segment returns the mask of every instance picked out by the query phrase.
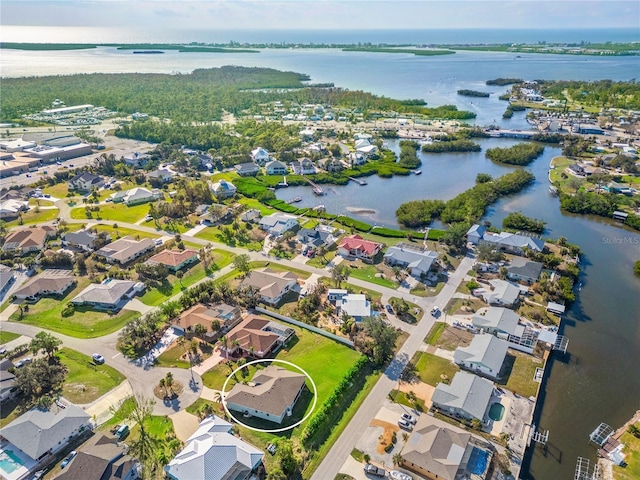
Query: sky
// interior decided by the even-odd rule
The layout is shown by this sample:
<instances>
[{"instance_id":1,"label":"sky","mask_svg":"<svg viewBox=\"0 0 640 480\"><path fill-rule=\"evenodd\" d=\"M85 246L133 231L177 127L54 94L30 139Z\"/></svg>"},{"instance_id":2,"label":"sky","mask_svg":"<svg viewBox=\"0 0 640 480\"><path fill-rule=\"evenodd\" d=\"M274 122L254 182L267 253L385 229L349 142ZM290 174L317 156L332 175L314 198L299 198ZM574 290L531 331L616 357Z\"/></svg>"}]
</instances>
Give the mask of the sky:
<instances>
[{"instance_id":1,"label":"sky","mask_svg":"<svg viewBox=\"0 0 640 480\"><path fill-rule=\"evenodd\" d=\"M640 28L640 0L587 1L583 0L484 0L480 1L458 0L346 0L336 1L314 0L171 0L1 0L0 5L0 25L118 27L198 29L346 29L357 30L372 29L483 28L496 29L527 28L542 29L575 28Z\"/></svg>"}]
</instances>

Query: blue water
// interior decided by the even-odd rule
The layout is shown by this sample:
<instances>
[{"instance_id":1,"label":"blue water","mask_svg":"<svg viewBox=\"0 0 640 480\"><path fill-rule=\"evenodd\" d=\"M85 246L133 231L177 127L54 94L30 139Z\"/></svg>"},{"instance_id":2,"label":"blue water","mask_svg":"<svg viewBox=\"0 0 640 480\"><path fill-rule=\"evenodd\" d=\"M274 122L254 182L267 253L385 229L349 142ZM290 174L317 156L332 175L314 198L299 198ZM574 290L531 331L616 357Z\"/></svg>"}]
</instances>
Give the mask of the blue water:
<instances>
[{"instance_id":1,"label":"blue water","mask_svg":"<svg viewBox=\"0 0 640 480\"><path fill-rule=\"evenodd\" d=\"M296 43L337 44L367 42L397 44L409 43L422 44L437 43L442 44L465 43L511 43L564 42L572 43L589 42L631 42L640 40L640 32L637 28L567 29L387 29L288 29L284 30L270 29L227 30L221 29L169 29L104 27L52 26L26 26L4 25L0 37L3 42L83 43L100 42L114 43L119 42L143 43L148 42L190 42L225 43L233 40L242 43Z\"/></svg>"},{"instance_id":2,"label":"blue water","mask_svg":"<svg viewBox=\"0 0 640 480\"><path fill-rule=\"evenodd\" d=\"M10 450L4 450L0 455L0 470L4 471L5 473L10 474L22 467L23 465L20 458L14 454L14 452Z\"/></svg>"},{"instance_id":3,"label":"blue water","mask_svg":"<svg viewBox=\"0 0 640 480\"><path fill-rule=\"evenodd\" d=\"M486 470L489 458L489 453L481 449L474 447L470 456L468 464L467 470L473 474L479 475L483 474Z\"/></svg>"}]
</instances>

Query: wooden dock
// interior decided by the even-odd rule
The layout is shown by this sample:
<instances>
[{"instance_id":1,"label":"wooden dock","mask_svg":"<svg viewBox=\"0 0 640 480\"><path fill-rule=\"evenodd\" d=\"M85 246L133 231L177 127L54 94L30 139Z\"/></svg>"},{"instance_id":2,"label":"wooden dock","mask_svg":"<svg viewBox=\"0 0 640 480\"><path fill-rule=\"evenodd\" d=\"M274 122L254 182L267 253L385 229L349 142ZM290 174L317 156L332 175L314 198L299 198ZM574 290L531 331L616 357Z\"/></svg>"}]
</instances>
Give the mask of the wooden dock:
<instances>
[{"instance_id":1,"label":"wooden dock","mask_svg":"<svg viewBox=\"0 0 640 480\"><path fill-rule=\"evenodd\" d=\"M349 175L348 179L353 181L357 183L361 186L367 185L367 181L365 180L357 179L359 178L351 177Z\"/></svg>"},{"instance_id":2,"label":"wooden dock","mask_svg":"<svg viewBox=\"0 0 640 480\"><path fill-rule=\"evenodd\" d=\"M312 192L317 195L320 196L325 195L326 193L323 189L308 178L307 177L303 177L313 188L312 187Z\"/></svg>"}]
</instances>

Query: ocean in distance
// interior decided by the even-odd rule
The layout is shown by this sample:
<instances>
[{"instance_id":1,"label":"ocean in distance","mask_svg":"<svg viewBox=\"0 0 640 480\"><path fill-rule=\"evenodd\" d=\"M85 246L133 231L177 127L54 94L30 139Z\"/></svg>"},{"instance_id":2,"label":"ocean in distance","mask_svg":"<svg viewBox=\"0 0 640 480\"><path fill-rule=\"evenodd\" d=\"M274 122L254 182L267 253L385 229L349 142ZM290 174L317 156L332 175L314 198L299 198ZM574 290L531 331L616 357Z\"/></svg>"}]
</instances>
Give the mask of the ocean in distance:
<instances>
[{"instance_id":1,"label":"ocean in distance","mask_svg":"<svg viewBox=\"0 0 640 480\"><path fill-rule=\"evenodd\" d=\"M244 43L355 43L364 42L397 44L408 43L414 44L491 43L510 43L565 42L569 43L590 42L629 42L640 41L640 29L631 28L611 29L458 29L352 29L348 30L338 29L297 30L293 29L252 29L243 30L167 29L100 27L19 26L4 25L0 34L0 39L4 42L48 43L138 43L169 42L184 43L195 42L218 43L233 41Z\"/></svg>"}]
</instances>

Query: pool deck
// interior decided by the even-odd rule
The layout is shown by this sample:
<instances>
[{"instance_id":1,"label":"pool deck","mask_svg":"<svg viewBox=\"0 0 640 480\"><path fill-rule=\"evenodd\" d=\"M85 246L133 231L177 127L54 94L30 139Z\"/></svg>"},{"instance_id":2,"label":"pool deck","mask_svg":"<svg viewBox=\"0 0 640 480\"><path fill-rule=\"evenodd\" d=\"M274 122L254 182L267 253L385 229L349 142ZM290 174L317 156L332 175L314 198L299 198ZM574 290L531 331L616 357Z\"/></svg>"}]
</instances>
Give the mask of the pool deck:
<instances>
[{"instance_id":1,"label":"pool deck","mask_svg":"<svg viewBox=\"0 0 640 480\"><path fill-rule=\"evenodd\" d=\"M32 470L38 463L19 450L19 449L9 442L4 442L0 447L0 475L7 480L16 480L22 477ZM11 452L11 457L15 457L19 458L21 465L16 469L10 472L6 471L3 467L6 457L8 456L7 451Z\"/></svg>"}]
</instances>

